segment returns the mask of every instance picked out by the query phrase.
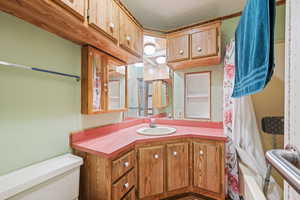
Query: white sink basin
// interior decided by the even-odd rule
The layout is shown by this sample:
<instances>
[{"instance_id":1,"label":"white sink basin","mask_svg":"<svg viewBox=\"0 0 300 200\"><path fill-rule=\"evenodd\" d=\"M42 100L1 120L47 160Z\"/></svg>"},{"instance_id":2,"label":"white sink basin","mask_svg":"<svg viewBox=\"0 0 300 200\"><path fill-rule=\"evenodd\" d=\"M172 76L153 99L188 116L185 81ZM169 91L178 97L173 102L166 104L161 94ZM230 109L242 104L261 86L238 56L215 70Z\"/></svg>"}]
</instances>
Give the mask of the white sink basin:
<instances>
[{"instance_id":1,"label":"white sink basin","mask_svg":"<svg viewBox=\"0 0 300 200\"><path fill-rule=\"evenodd\" d=\"M137 134L138 133L142 135L155 136L165 135L169 135L172 134L176 132L176 129L171 127L157 127L153 128L147 127L143 127L145 128L141 128L137 130Z\"/></svg>"}]
</instances>

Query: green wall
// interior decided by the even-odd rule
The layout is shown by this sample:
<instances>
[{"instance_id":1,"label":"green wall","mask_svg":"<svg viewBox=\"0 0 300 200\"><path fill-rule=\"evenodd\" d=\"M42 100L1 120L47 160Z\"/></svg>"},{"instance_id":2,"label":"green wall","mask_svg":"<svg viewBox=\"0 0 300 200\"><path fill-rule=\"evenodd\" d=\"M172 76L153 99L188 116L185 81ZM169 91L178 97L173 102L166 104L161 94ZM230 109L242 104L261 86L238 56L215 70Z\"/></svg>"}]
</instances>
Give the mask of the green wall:
<instances>
[{"instance_id":1,"label":"green wall","mask_svg":"<svg viewBox=\"0 0 300 200\"><path fill-rule=\"evenodd\" d=\"M80 83L70 78L65 78L47 74L0 66L0 169L0 176L19 168L69 152L68 136L70 132L90 127L117 122L121 120L121 114L117 113L102 115L85 116L80 114ZM0 60L49 69L67 73L80 74L81 47L73 43L63 39L7 14L0 12L0 22L1 26L0 37ZM284 40L284 6L277 7L276 40ZM229 41L233 34L239 18L223 21L222 30L223 41ZM222 101L222 86L217 82L216 86L217 102ZM174 104L177 105L176 99L182 97L182 93L175 93ZM217 70L222 70L221 66L216 68L218 77L222 79L222 74ZM174 86L178 85L177 79L175 74L175 79ZM198 70L204 70L204 68L198 68Z\"/></svg>"},{"instance_id":2,"label":"green wall","mask_svg":"<svg viewBox=\"0 0 300 200\"><path fill-rule=\"evenodd\" d=\"M220 65L207 67L198 67L186 70L183 70L174 72L174 96L173 100L174 118L182 118L184 111L184 73L191 72L212 71L211 76L212 79L211 84L212 93L211 94L211 106L212 110L211 117L212 121L222 121L223 119L223 72L223 61ZM237 17L222 21L221 31L222 43L222 54L225 55L225 47L230 41L234 36L236 28L239 22L240 17ZM285 5L277 6L276 11L275 41L283 41L285 38Z\"/></svg>"},{"instance_id":3,"label":"green wall","mask_svg":"<svg viewBox=\"0 0 300 200\"><path fill-rule=\"evenodd\" d=\"M0 65L0 164L0 175L1 175L22 167L63 154L70 151L68 136L70 132L86 128L119 121L121 118L119 113L105 115L85 116L80 114L80 83L71 78L59 77L43 73L24 70L6 67ZM81 47L73 43L63 39L7 14L0 12L0 22L1 26L0 37L0 60L10 62L32 66L36 66L61 72L80 75L81 53Z\"/></svg>"}]
</instances>

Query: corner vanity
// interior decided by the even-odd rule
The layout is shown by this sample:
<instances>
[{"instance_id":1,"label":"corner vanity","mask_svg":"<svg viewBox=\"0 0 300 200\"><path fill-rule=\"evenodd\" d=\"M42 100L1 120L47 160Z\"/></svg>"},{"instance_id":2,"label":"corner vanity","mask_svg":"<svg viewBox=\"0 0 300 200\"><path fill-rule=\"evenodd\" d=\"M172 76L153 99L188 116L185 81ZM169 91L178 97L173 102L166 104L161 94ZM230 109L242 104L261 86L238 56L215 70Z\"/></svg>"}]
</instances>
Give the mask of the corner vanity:
<instances>
[{"instance_id":1,"label":"corner vanity","mask_svg":"<svg viewBox=\"0 0 300 200\"><path fill-rule=\"evenodd\" d=\"M75 153L84 159L84 165L81 172L80 200L134 200L139 199L144 200L165 199L182 195L189 195L193 194L218 200L225 200L225 195L224 146L227 138L223 135L222 123L158 119L157 124L161 127L171 127L177 130L175 133L167 135L157 135L153 136L138 134L137 130L149 126L149 119L136 119L116 124L90 129L72 134L70 137L71 145Z\"/></svg>"}]
</instances>

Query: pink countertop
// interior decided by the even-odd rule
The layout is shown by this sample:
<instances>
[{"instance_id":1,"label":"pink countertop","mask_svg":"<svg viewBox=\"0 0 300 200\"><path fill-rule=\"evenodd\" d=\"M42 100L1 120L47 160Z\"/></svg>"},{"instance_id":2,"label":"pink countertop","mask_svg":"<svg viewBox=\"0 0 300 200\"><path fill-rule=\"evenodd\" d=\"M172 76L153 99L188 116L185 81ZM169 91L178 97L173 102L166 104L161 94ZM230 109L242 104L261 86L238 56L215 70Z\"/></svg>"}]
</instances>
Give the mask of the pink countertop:
<instances>
[{"instance_id":1,"label":"pink countertop","mask_svg":"<svg viewBox=\"0 0 300 200\"><path fill-rule=\"evenodd\" d=\"M169 126L173 127L177 129L176 133L171 135L157 136L147 136L138 134L136 131L140 128L149 126L147 119L137 119L139 120L126 121L118 124L105 126L87 130L72 134L70 137L70 145L75 149L86 152L110 158L115 156L121 152L132 147L136 144L139 144L151 141L159 141L167 139L190 138L198 138L216 140L222 141L226 141L226 138L223 133L222 123L204 122L197 122L178 120L157 120L157 124L160 126Z\"/></svg>"}]
</instances>

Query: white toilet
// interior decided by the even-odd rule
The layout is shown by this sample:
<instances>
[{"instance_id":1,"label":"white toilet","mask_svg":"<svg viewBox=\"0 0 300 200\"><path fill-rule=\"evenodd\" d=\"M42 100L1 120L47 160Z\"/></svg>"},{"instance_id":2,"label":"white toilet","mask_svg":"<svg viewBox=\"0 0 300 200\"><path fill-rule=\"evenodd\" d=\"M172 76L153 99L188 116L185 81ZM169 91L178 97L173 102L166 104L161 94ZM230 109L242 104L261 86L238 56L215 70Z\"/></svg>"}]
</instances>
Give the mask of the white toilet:
<instances>
[{"instance_id":1,"label":"white toilet","mask_svg":"<svg viewBox=\"0 0 300 200\"><path fill-rule=\"evenodd\" d=\"M22 169L0 177L0 200L77 200L79 195L79 183L80 167L83 163L82 158L70 154L66 154L28 167Z\"/></svg>"}]
</instances>

